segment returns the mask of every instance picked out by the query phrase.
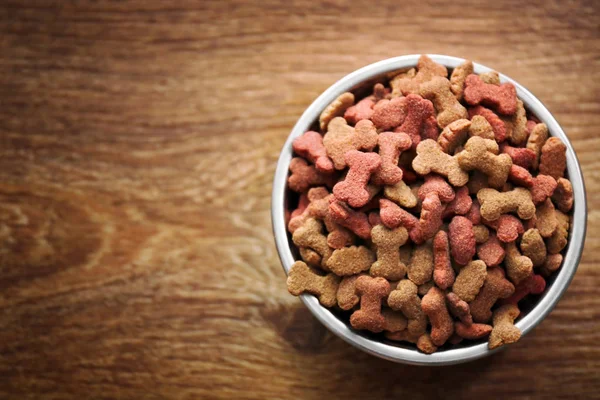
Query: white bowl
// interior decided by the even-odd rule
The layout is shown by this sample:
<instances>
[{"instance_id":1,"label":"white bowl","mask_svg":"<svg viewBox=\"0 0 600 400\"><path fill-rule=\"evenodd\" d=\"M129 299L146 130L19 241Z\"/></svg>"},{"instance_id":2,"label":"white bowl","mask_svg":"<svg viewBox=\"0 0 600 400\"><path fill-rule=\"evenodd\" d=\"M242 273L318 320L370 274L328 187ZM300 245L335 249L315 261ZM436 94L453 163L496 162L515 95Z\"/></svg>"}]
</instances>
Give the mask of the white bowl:
<instances>
[{"instance_id":1,"label":"white bowl","mask_svg":"<svg viewBox=\"0 0 600 400\"><path fill-rule=\"evenodd\" d=\"M523 102L526 109L547 125L551 136L559 137L567 147L567 171L573 187L574 199L573 215L568 246L564 252L563 266L547 282L547 288L535 303L523 308L521 315L516 324L524 336L544 319L555 306L568 287L576 271L582 253L586 230L586 202L584 182L577 157L566 135L556 120L544 105L525 88L505 75L500 74L501 81L514 83L518 96ZM272 222L276 245L286 275L295 261L292 251L295 247L286 229L285 218L288 169L293 154L292 141L307 131L317 121L322 110L343 92L355 90L368 81L372 81L390 72L415 67L420 55L408 55L388 59L366 66L349 74L331 86L312 103L302 115L292 130L282 150L275 173L272 196ZM419 352L415 346L385 340L368 333L352 329L347 321L340 318L335 312L320 305L317 299L312 295L304 294L300 298L317 319L336 335L352 345L366 352L382 358L397 362L419 365L447 365L470 361L492 354L500 349L489 350L486 342L454 346L429 355ZM442 55L428 55L436 62L446 66L450 70L460 65L464 59ZM480 64L474 63L475 73L479 74L493 70Z\"/></svg>"}]
</instances>

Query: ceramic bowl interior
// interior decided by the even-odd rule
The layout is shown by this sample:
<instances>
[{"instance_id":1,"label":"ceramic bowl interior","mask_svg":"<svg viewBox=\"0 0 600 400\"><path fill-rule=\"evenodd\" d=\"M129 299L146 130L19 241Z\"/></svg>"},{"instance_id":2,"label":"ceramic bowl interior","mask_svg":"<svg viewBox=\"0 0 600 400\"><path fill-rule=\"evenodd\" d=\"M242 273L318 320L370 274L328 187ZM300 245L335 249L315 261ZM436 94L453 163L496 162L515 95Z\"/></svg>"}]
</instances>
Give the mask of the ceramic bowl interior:
<instances>
[{"instance_id":1,"label":"ceramic bowl interior","mask_svg":"<svg viewBox=\"0 0 600 400\"><path fill-rule=\"evenodd\" d=\"M388 59L372 64L351 73L332 85L307 108L292 130L281 152L274 179L272 198L272 220L276 246L286 275L294 261L300 258L285 225L285 211L298 200L287 188L288 167L292 156L292 141L309 129L318 129L317 122L321 111L342 92L351 91L359 97L364 96L374 83L384 80L388 74L409 69L416 66L419 55L409 55ZM574 203L568 247L563 251L564 257L562 268L547 280L547 290L541 295L518 304L522 312L516 324L525 335L545 318L554 307L567 288L575 273L582 253L586 229L586 203L584 182L578 161L572 146L562 128L544 105L525 88L505 75L500 74L501 82L511 82L515 85L518 97L523 101L526 109L547 125L551 136L559 137L567 146L567 173L574 189ZM488 350L487 341L463 343L455 346L445 345L434 354L428 355L419 352L414 345L386 340L381 334L376 335L352 329L348 323L349 313L324 308L313 295L302 295L301 299L317 319L335 334L352 345L373 355L396 362L421 365L446 365L464 362L484 357L500 349ZM442 55L429 55L435 62L445 65L449 71L461 64L464 59ZM475 73L480 74L492 70L474 62Z\"/></svg>"}]
</instances>

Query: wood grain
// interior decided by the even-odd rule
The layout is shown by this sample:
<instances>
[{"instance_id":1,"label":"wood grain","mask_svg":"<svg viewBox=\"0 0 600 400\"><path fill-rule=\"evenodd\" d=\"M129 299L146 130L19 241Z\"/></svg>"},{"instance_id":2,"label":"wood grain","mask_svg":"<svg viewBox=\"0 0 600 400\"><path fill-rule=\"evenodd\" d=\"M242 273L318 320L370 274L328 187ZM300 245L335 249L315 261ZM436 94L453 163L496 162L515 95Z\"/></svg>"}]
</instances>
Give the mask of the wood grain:
<instances>
[{"instance_id":1,"label":"wood grain","mask_svg":"<svg viewBox=\"0 0 600 400\"><path fill-rule=\"evenodd\" d=\"M457 398L599 398L600 385L600 272L597 267L600 260L600 147L600 3L593 1L494 1L482 6L464 1L203 1L40 1L4 0L0 6L0 393L2 399L186 399ZM468 57L508 74L535 93L555 115L571 139L581 162L589 194L589 226L584 256L570 288L551 315L519 343L494 356L465 365L441 368L421 368L393 364L364 354L327 332L285 288L285 279L274 248L269 217L271 181L279 151L299 114L329 85L360 66L392 56L427 52Z\"/></svg>"}]
</instances>

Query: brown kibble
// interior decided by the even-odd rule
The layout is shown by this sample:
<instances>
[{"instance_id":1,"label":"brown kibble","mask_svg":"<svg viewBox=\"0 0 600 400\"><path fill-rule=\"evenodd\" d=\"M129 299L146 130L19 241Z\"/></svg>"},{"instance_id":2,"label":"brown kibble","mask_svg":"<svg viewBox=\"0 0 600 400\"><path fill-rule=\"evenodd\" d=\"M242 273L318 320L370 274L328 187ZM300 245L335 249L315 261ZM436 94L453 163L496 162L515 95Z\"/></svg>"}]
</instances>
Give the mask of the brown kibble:
<instances>
[{"instance_id":1,"label":"brown kibble","mask_svg":"<svg viewBox=\"0 0 600 400\"><path fill-rule=\"evenodd\" d=\"M418 292L417 290L418 295L422 297L422 296L426 295L429 290L434 286L435 286L435 282L432 280L430 280L430 281L418 286Z\"/></svg>"},{"instance_id":2,"label":"brown kibble","mask_svg":"<svg viewBox=\"0 0 600 400\"><path fill-rule=\"evenodd\" d=\"M546 277L548 277L553 273L559 269L562 263L563 259L562 255L560 253L548 255L544 264L540 269L541 274Z\"/></svg>"},{"instance_id":3,"label":"brown kibble","mask_svg":"<svg viewBox=\"0 0 600 400\"><path fill-rule=\"evenodd\" d=\"M367 275L363 273L355 275L343 277L338 287L336 295L338 305L341 309L345 310L349 310L358 304L360 299L356 292L356 281L360 276Z\"/></svg>"},{"instance_id":4,"label":"brown kibble","mask_svg":"<svg viewBox=\"0 0 600 400\"><path fill-rule=\"evenodd\" d=\"M457 159L460 166L463 170L478 170L484 173L488 178L488 184L492 187L497 188L501 188L506 182L512 166L512 158L507 154L496 155L499 151L498 144L493 140L484 139L478 136L474 136L469 139L465 145L465 149L457 155Z\"/></svg>"},{"instance_id":5,"label":"brown kibble","mask_svg":"<svg viewBox=\"0 0 600 400\"><path fill-rule=\"evenodd\" d=\"M469 175L460 168L457 158L443 152L437 142L431 139L428 139L420 142L416 149L417 154L412 163L413 168L415 172L423 176L433 172L447 177L451 184L458 187L465 185L469 179Z\"/></svg>"},{"instance_id":6,"label":"brown kibble","mask_svg":"<svg viewBox=\"0 0 600 400\"><path fill-rule=\"evenodd\" d=\"M468 303L463 300L461 300L459 296L452 292L446 294L446 298L449 311L455 317L460 319L463 324L467 325L471 325L473 321L470 313L470 309Z\"/></svg>"},{"instance_id":7,"label":"brown kibble","mask_svg":"<svg viewBox=\"0 0 600 400\"><path fill-rule=\"evenodd\" d=\"M469 128L469 137L476 136L481 137L484 139L495 140L494 130L486 118L480 115L474 115L471 119L471 124Z\"/></svg>"},{"instance_id":8,"label":"brown kibble","mask_svg":"<svg viewBox=\"0 0 600 400\"><path fill-rule=\"evenodd\" d=\"M401 181L396 184L392 186L384 186L384 193L385 197L395 202L401 206L407 208L414 208L417 204L417 198L412 192L410 188L404 181Z\"/></svg>"},{"instance_id":9,"label":"brown kibble","mask_svg":"<svg viewBox=\"0 0 600 400\"><path fill-rule=\"evenodd\" d=\"M309 248L306 248L300 247L299 250L300 255L303 261L305 261L309 266L316 267L320 267L321 265L321 256L313 250Z\"/></svg>"},{"instance_id":10,"label":"brown kibble","mask_svg":"<svg viewBox=\"0 0 600 400\"><path fill-rule=\"evenodd\" d=\"M417 294L417 287L414 283L407 279L403 279L398 284L397 288L391 292L388 298L388 304L392 309L401 311L408 320L407 331L413 336L419 336L426 332L427 318L421 307L421 300Z\"/></svg>"},{"instance_id":11,"label":"brown kibble","mask_svg":"<svg viewBox=\"0 0 600 400\"><path fill-rule=\"evenodd\" d=\"M547 239L547 249L549 254L555 254L559 253L566 247L568 240L569 229L570 223L570 217L560 211L555 210L555 214L557 222L557 226L555 230L551 236Z\"/></svg>"},{"instance_id":12,"label":"brown kibble","mask_svg":"<svg viewBox=\"0 0 600 400\"><path fill-rule=\"evenodd\" d=\"M477 244L482 244L488 241L489 236L489 232L488 228L484 225L479 224L481 225L474 225L473 227L473 231L475 239Z\"/></svg>"},{"instance_id":13,"label":"brown kibble","mask_svg":"<svg viewBox=\"0 0 600 400\"><path fill-rule=\"evenodd\" d=\"M417 344L417 348L421 351L426 354L431 354L437 351L438 348L435 345L432 339L430 334L426 333L425 333L418 338Z\"/></svg>"},{"instance_id":14,"label":"brown kibble","mask_svg":"<svg viewBox=\"0 0 600 400\"><path fill-rule=\"evenodd\" d=\"M349 126L343 117L335 117L329 124L327 132L323 139L323 143L326 149L327 154L333 162L335 169L341 170L347 167L345 156L348 151L353 150L360 150L371 151L377 146L378 140L378 136L376 128L370 120L360 120L355 127Z\"/></svg>"},{"instance_id":15,"label":"brown kibble","mask_svg":"<svg viewBox=\"0 0 600 400\"><path fill-rule=\"evenodd\" d=\"M412 76L410 70L405 74L400 74L390 81L390 85L393 90L392 94L396 96L401 94L405 96L412 94L418 94L420 86L425 82L430 81L434 76L447 77L447 68L444 66L434 62L431 58L426 55L421 55L418 61L416 74Z\"/></svg>"},{"instance_id":16,"label":"brown kibble","mask_svg":"<svg viewBox=\"0 0 600 400\"><path fill-rule=\"evenodd\" d=\"M532 169L538 169L542 147L548 138L549 135L547 125L540 123L535 126L530 134L526 144L526 148L531 149L535 154L535 158L532 164Z\"/></svg>"},{"instance_id":17,"label":"brown kibble","mask_svg":"<svg viewBox=\"0 0 600 400\"><path fill-rule=\"evenodd\" d=\"M323 306L330 307L336 305L336 294L340 280L335 274L330 273L325 276L321 276L312 270L303 261L296 261L290 269L287 281L288 290L292 295L297 296L306 292L315 295Z\"/></svg>"},{"instance_id":18,"label":"brown kibble","mask_svg":"<svg viewBox=\"0 0 600 400\"><path fill-rule=\"evenodd\" d=\"M515 242L511 242L506 245L506 249L505 266L507 275L512 282L516 285L533 273L533 264L530 258L522 255L518 250Z\"/></svg>"},{"instance_id":19,"label":"brown kibble","mask_svg":"<svg viewBox=\"0 0 600 400\"><path fill-rule=\"evenodd\" d=\"M514 285L505 279L503 269L497 267L493 268L490 268L483 286L475 299L469 304L474 322L485 323L491 319L492 315L491 309L498 299L506 298L513 294L515 289Z\"/></svg>"},{"instance_id":20,"label":"brown kibble","mask_svg":"<svg viewBox=\"0 0 600 400\"><path fill-rule=\"evenodd\" d=\"M564 177L564 172L566 168L566 147L558 137L550 137L542 147L541 152L539 168L539 172L542 174L551 176L556 179Z\"/></svg>"},{"instance_id":21,"label":"brown kibble","mask_svg":"<svg viewBox=\"0 0 600 400\"><path fill-rule=\"evenodd\" d=\"M392 230L382 225L376 225L371 232L372 241L377 247L377 260L371 265L370 274L373 276L383 277L389 280L395 281L404 277L406 273L406 265L400 261L400 253L399 248L406 243L409 235L405 227L399 227Z\"/></svg>"},{"instance_id":22,"label":"brown kibble","mask_svg":"<svg viewBox=\"0 0 600 400\"><path fill-rule=\"evenodd\" d=\"M531 259L534 267L540 267L545 263L546 259L547 252L545 244L543 239L539 233L538 229L529 229L523 234L520 245L521 250L523 253L523 255Z\"/></svg>"},{"instance_id":23,"label":"brown kibble","mask_svg":"<svg viewBox=\"0 0 600 400\"><path fill-rule=\"evenodd\" d=\"M437 346L442 346L452 334L454 330L454 326L446 305L445 296L443 291L436 287L432 287L428 293L422 298L422 310L428 317L432 327L431 330L431 338L433 343Z\"/></svg>"},{"instance_id":24,"label":"brown kibble","mask_svg":"<svg viewBox=\"0 0 600 400\"><path fill-rule=\"evenodd\" d=\"M326 107L320 115L319 120L320 128L322 132L325 132L327 128L330 121L336 117L342 116L346 110L354 104L355 99L353 94L349 92L345 92L340 95L331 103Z\"/></svg>"},{"instance_id":25,"label":"brown kibble","mask_svg":"<svg viewBox=\"0 0 600 400\"><path fill-rule=\"evenodd\" d=\"M547 238L551 237L555 231L557 227L557 220L554 205L548 198L546 201L538 206L536 210L535 222L534 226L538 229L539 232L542 237Z\"/></svg>"},{"instance_id":26,"label":"brown kibble","mask_svg":"<svg viewBox=\"0 0 600 400\"><path fill-rule=\"evenodd\" d=\"M559 210L564 213L568 213L572 209L573 203L573 189L571 183L568 179L564 178L559 178L557 181L557 186L552 196L552 200L558 209Z\"/></svg>"},{"instance_id":27,"label":"brown kibble","mask_svg":"<svg viewBox=\"0 0 600 400\"><path fill-rule=\"evenodd\" d=\"M459 119L446 126L438 138L438 143L443 151L449 154L453 154L456 149L464 144L468 136L469 130L471 123L468 119Z\"/></svg>"},{"instance_id":28,"label":"brown kibble","mask_svg":"<svg viewBox=\"0 0 600 400\"><path fill-rule=\"evenodd\" d=\"M492 326L485 324L475 323L468 325L462 322L457 322L454 324L456 333L462 338L470 340L475 340L480 339L489 335L492 330Z\"/></svg>"},{"instance_id":29,"label":"brown kibble","mask_svg":"<svg viewBox=\"0 0 600 400\"><path fill-rule=\"evenodd\" d=\"M461 299L467 302L470 302L474 300L483 286L487 276L487 268L485 263L480 260L470 261L465 267L463 267L460 271L452 288L453 292Z\"/></svg>"},{"instance_id":30,"label":"brown kibble","mask_svg":"<svg viewBox=\"0 0 600 400\"><path fill-rule=\"evenodd\" d=\"M458 101L462 100L463 93L465 80L467 76L473 73L474 69L472 61L466 59L462 64L455 68L452 73L450 79L450 88L452 92L455 96Z\"/></svg>"},{"instance_id":31,"label":"brown kibble","mask_svg":"<svg viewBox=\"0 0 600 400\"><path fill-rule=\"evenodd\" d=\"M521 219L529 220L535 215L536 208L532 201L531 194L526 188L516 188L510 191L501 193L494 189L487 188L481 190L477 193L477 197L480 204L480 211L483 218L489 221L495 221L503 214L512 212L516 212Z\"/></svg>"},{"instance_id":32,"label":"brown kibble","mask_svg":"<svg viewBox=\"0 0 600 400\"><path fill-rule=\"evenodd\" d=\"M507 135L511 142L516 145L520 145L524 143L527 139L528 135L526 127L527 122L526 113L523 102L519 99L517 99L517 109L515 113L510 117L502 116L501 118L505 124L506 130Z\"/></svg>"},{"instance_id":33,"label":"brown kibble","mask_svg":"<svg viewBox=\"0 0 600 400\"><path fill-rule=\"evenodd\" d=\"M375 259L373 252L364 246L350 246L335 250L333 252L326 263L329 270L339 276L351 276L367 270L370 268Z\"/></svg>"},{"instance_id":34,"label":"brown kibble","mask_svg":"<svg viewBox=\"0 0 600 400\"><path fill-rule=\"evenodd\" d=\"M475 195L481 190L485 188L489 188L487 176L483 173L479 171L475 170L471 172L471 176L466 186L468 187L470 195Z\"/></svg>"},{"instance_id":35,"label":"brown kibble","mask_svg":"<svg viewBox=\"0 0 600 400\"><path fill-rule=\"evenodd\" d=\"M408 265L408 278L417 285L422 285L432 280L433 268L434 264L433 259L433 251L431 242L427 242L415 247Z\"/></svg>"},{"instance_id":36,"label":"brown kibble","mask_svg":"<svg viewBox=\"0 0 600 400\"><path fill-rule=\"evenodd\" d=\"M491 84L499 86L500 84L500 80L498 72L494 71L490 71L480 74L479 75L480 79L485 83L487 84Z\"/></svg>"},{"instance_id":37,"label":"brown kibble","mask_svg":"<svg viewBox=\"0 0 600 400\"><path fill-rule=\"evenodd\" d=\"M396 332L403 331L407 326L407 319L402 313L398 311L394 311L390 309L384 308L381 313L385 321L384 326L384 331L391 332Z\"/></svg>"},{"instance_id":38,"label":"brown kibble","mask_svg":"<svg viewBox=\"0 0 600 400\"><path fill-rule=\"evenodd\" d=\"M390 290L389 282L383 278L379 277L374 278L369 276L362 276L357 279L355 284L356 290L360 298L360 309L355 311L350 318L350 324L354 329L363 330L368 330L377 333L383 331L385 327L385 319L381 313L381 309L382 299L389 294Z\"/></svg>"},{"instance_id":39,"label":"brown kibble","mask_svg":"<svg viewBox=\"0 0 600 400\"><path fill-rule=\"evenodd\" d=\"M419 92L422 97L431 101L433 104L437 113L437 122L439 127L443 129L451 123L459 119L468 119L468 114L466 108L458 101L450 89L450 82L446 77L436 76L427 82L421 84Z\"/></svg>"},{"instance_id":40,"label":"brown kibble","mask_svg":"<svg viewBox=\"0 0 600 400\"><path fill-rule=\"evenodd\" d=\"M327 243L327 237L322 232L323 226L321 222L313 218L308 218L305 223L294 232L292 236L292 240L295 245L299 247L310 248L321 256L321 266L327 269L327 261L332 254L332 250Z\"/></svg>"},{"instance_id":41,"label":"brown kibble","mask_svg":"<svg viewBox=\"0 0 600 400\"><path fill-rule=\"evenodd\" d=\"M437 233L433 241L434 263L434 270L433 277L435 282L438 287L444 290L453 285L455 280L455 273L452 267L450 257L449 242L447 233L442 230Z\"/></svg>"},{"instance_id":42,"label":"brown kibble","mask_svg":"<svg viewBox=\"0 0 600 400\"><path fill-rule=\"evenodd\" d=\"M489 340L489 348L492 349L499 347L503 345L517 342L521 336L521 330L514 325L514 320L519 316L520 312L517 306L512 304L507 304L494 311L493 322L493 328Z\"/></svg>"},{"instance_id":43,"label":"brown kibble","mask_svg":"<svg viewBox=\"0 0 600 400\"><path fill-rule=\"evenodd\" d=\"M405 342L409 342L415 344L417 343L421 335L414 335L409 332L407 328L405 330L397 332L385 332L384 335L388 340Z\"/></svg>"}]
</instances>

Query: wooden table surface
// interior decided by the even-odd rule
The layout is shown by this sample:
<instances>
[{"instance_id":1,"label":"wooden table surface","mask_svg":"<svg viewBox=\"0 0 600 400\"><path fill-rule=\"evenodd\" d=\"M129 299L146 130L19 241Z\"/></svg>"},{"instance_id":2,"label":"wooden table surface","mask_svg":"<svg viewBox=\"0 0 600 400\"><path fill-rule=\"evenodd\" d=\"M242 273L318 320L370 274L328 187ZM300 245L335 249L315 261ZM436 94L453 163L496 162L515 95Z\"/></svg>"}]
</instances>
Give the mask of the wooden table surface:
<instances>
[{"instance_id":1,"label":"wooden table surface","mask_svg":"<svg viewBox=\"0 0 600 400\"><path fill-rule=\"evenodd\" d=\"M600 195L600 4L596 1L496 1L477 6L455 1L188 1L46 1L4 0L0 10L0 399L239 399L406 398L598 398L600 394ZM354 69L391 56L427 52L466 57L500 70L526 86L550 108L568 134L582 164L589 196L589 225L584 255L573 283L555 310L540 326L506 351L466 365L432 368L398 365L365 354L329 333L287 290L272 238L269 213L271 182L278 154L297 117L325 88Z\"/></svg>"}]
</instances>

